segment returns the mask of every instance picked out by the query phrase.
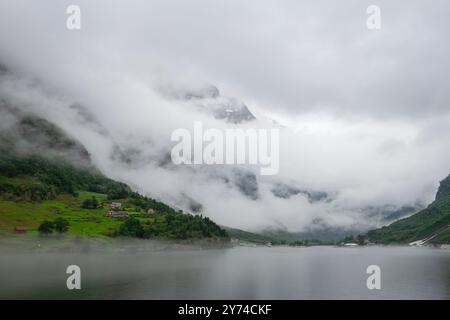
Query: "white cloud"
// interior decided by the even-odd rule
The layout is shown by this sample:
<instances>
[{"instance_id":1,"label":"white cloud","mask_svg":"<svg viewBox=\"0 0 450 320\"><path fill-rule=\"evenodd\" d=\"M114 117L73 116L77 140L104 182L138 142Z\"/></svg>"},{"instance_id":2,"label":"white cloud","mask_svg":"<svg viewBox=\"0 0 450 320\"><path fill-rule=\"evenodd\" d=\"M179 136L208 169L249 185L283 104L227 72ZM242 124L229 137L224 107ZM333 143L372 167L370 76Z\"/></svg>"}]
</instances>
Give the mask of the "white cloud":
<instances>
[{"instance_id":1,"label":"white cloud","mask_svg":"<svg viewBox=\"0 0 450 320\"><path fill-rule=\"evenodd\" d=\"M319 218L331 225L351 227L377 223L358 212L363 207L390 205L401 206L430 200L439 180L450 171L448 132L450 120L448 91L446 87L449 68L447 2L435 1L432 5L417 1L380 1L383 23L381 31L370 31L365 28L365 5L358 1L333 2L329 1L302 2L294 1L229 1L221 3L201 0L186 1L78 1L82 11L82 30L70 32L65 27L65 9L69 2L31 1L0 1L0 60L18 70L19 74L38 78L41 86L25 85L21 82L1 83L1 94L47 117L68 131L86 145L97 165L108 175L132 184L142 191L170 202L184 205L183 199L189 197L203 204L207 214L220 223L250 229L284 226L292 231L303 230ZM198 88L205 83L217 85L224 94L242 98L261 119L256 125L267 126L267 118L273 117L289 127L282 130L280 175L276 178L302 188L328 192L334 195L334 201L310 204L301 194L288 199L275 198L270 191L271 178L258 177L260 198L256 201L245 197L236 187L212 176L230 175L228 169L175 170L156 165L170 145L170 133L177 127L191 128L195 120L203 120L206 126L224 128L227 124L207 116L191 103L168 99L160 92L163 86ZM81 118L69 105L79 103L89 110L108 134ZM120 165L111 157L115 146L138 158L132 167Z\"/></svg>"}]
</instances>

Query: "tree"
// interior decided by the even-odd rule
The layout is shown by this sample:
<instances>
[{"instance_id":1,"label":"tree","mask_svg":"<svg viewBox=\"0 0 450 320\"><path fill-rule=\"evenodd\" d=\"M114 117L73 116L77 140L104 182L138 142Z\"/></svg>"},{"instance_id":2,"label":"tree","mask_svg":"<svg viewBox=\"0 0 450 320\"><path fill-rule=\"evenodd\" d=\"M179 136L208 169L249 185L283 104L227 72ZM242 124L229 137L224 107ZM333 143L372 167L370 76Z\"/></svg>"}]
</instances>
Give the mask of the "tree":
<instances>
[{"instance_id":1,"label":"tree","mask_svg":"<svg viewBox=\"0 0 450 320\"><path fill-rule=\"evenodd\" d=\"M97 208L98 206L98 202L95 196L93 196L92 199L92 203L93 209Z\"/></svg>"},{"instance_id":2,"label":"tree","mask_svg":"<svg viewBox=\"0 0 450 320\"><path fill-rule=\"evenodd\" d=\"M38 229L39 233L44 234L50 234L53 232L54 228L54 223L50 221L46 220L40 224L40 225Z\"/></svg>"},{"instance_id":3,"label":"tree","mask_svg":"<svg viewBox=\"0 0 450 320\"><path fill-rule=\"evenodd\" d=\"M82 208L87 209L91 209L92 207L92 203L91 199L86 199L82 202L81 206Z\"/></svg>"},{"instance_id":4,"label":"tree","mask_svg":"<svg viewBox=\"0 0 450 320\"><path fill-rule=\"evenodd\" d=\"M342 242L347 243L354 242L354 237L353 235L349 235L345 237L342 241Z\"/></svg>"},{"instance_id":5,"label":"tree","mask_svg":"<svg viewBox=\"0 0 450 320\"><path fill-rule=\"evenodd\" d=\"M360 235L357 236L357 241L358 245L363 246L365 244L365 240L366 240L365 236L360 234Z\"/></svg>"},{"instance_id":6,"label":"tree","mask_svg":"<svg viewBox=\"0 0 450 320\"><path fill-rule=\"evenodd\" d=\"M70 224L66 219L61 218L57 218L54 222L54 228L57 232L62 233L68 232Z\"/></svg>"},{"instance_id":7,"label":"tree","mask_svg":"<svg viewBox=\"0 0 450 320\"><path fill-rule=\"evenodd\" d=\"M81 207L85 209L96 209L98 205L98 202L95 196L91 196L93 197L91 199L87 199L83 201Z\"/></svg>"},{"instance_id":8,"label":"tree","mask_svg":"<svg viewBox=\"0 0 450 320\"><path fill-rule=\"evenodd\" d=\"M144 231L143 227L138 219L130 218L120 225L118 232L118 235L123 236L133 237L137 237L142 238L144 235Z\"/></svg>"}]
</instances>

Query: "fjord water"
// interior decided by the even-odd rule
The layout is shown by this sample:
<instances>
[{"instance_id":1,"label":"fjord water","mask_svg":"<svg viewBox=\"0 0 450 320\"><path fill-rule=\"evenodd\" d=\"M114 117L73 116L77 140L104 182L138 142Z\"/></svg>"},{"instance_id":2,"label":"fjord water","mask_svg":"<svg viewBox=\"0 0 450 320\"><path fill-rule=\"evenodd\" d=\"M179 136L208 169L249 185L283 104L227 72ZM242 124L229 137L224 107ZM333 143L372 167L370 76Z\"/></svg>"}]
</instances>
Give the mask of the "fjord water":
<instances>
[{"instance_id":1,"label":"fjord water","mask_svg":"<svg viewBox=\"0 0 450 320\"><path fill-rule=\"evenodd\" d=\"M0 275L0 298L79 299L450 299L450 250L404 247L369 247L347 248L321 247L296 248L284 247L237 247L229 249L188 251L97 253L73 254L65 253L1 254ZM66 267L75 264L81 268L81 290L67 290L66 285ZM378 265L381 269L381 290L368 290L366 284L367 277L366 270L369 265Z\"/></svg>"}]
</instances>

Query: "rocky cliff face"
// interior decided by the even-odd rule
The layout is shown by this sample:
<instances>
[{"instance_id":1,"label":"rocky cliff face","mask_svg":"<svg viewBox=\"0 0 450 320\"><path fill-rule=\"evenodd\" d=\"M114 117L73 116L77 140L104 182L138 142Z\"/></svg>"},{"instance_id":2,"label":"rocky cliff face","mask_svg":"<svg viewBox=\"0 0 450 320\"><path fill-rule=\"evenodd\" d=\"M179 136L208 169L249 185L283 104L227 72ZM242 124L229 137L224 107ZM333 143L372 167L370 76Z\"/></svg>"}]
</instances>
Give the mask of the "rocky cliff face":
<instances>
[{"instance_id":1,"label":"rocky cliff face","mask_svg":"<svg viewBox=\"0 0 450 320\"><path fill-rule=\"evenodd\" d=\"M449 176L440 182L440 185L436 195L436 201L438 201L445 198L450 196L450 174Z\"/></svg>"},{"instance_id":2,"label":"rocky cliff face","mask_svg":"<svg viewBox=\"0 0 450 320\"><path fill-rule=\"evenodd\" d=\"M15 108L10 106L7 101L0 99L0 152L5 153L11 153L27 155L37 155L49 158L59 158L64 160L77 166L92 166L90 155L83 145L74 138L68 135L62 129L44 119L28 114L26 114Z\"/></svg>"},{"instance_id":3,"label":"rocky cliff face","mask_svg":"<svg viewBox=\"0 0 450 320\"><path fill-rule=\"evenodd\" d=\"M256 119L245 104L238 99L222 96L218 88L214 86L210 85L188 88L180 86L178 87L171 85L158 88L162 95L169 99L181 101L189 101L200 110L218 119L224 120L230 123L238 124L254 120Z\"/></svg>"}]
</instances>

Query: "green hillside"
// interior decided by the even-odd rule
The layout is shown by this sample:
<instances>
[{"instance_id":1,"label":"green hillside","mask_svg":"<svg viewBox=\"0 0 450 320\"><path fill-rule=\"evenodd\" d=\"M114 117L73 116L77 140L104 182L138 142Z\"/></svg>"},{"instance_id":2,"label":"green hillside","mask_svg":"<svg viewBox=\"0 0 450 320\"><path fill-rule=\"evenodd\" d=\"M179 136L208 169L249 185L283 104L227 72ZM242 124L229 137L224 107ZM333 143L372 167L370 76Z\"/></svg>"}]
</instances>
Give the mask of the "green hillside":
<instances>
[{"instance_id":1,"label":"green hillside","mask_svg":"<svg viewBox=\"0 0 450 320\"><path fill-rule=\"evenodd\" d=\"M450 224L450 176L442 181L436 196L436 200L425 209L412 216L395 222L388 226L368 232L368 237L370 241L380 243L407 243L423 239L429 236L443 227ZM450 243L450 231L447 231L432 240L431 243Z\"/></svg>"},{"instance_id":2,"label":"green hillside","mask_svg":"<svg viewBox=\"0 0 450 320\"><path fill-rule=\"evenodd\" d=\"M3 111L9 111L11 115L17 117L17 122L6 130L0 130L0 234L6 235L15 233L15 227L24 227L27 231L22 237L37 235L39 229L41 234L55 230L63 232L54 226L58 223L69 224L68 230L64 230L70 235L96 237L114 237L121 236L158 239L197 239L208 238L228 240L227 232L209 219L200 215L186 214L163 203L132 191L128 185L110 179L102 175L92 164L88 153L82 145L67 135L60 129L45 120L28 115L23 115L3 102L0 106ZM128 217L107 217L105 213L111 209L111 202L119 202L123 206L120 210L127 213ZM149 209L153 210L151 214L147 214Z\"/></svg>"},{"instance_id":3,"label":"green hillside","mask_svg":"<svg viewBox=\"0 0 450 320\"><path fill-rule=\"evenodd\" d=\"M227 232L207 218L183 213L172 208L159 201L132 192L128 186L82 169L77 169L66 164L57 163L34 156L30 158L19 158L12 156L1 156L0 161L0 230L3 234L14 232L15 227L26 227L32 234L37 232L39 225L44 221L52 221L58 218L62 218L68 221L70 225L68 233L73 235L88 236L127 236L143 238L173 239L228 238ZM130 214L130 218L112 218L105 215L113 201L122 203L122 210ZM98 205L94 208L90 209L83 206L84 201L94 198ZM147 215L148 208L154 210L153 215Z\"/></svg>"}]
</instances>

